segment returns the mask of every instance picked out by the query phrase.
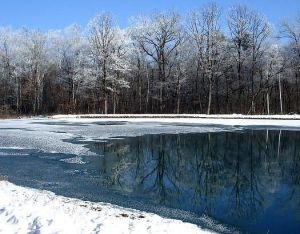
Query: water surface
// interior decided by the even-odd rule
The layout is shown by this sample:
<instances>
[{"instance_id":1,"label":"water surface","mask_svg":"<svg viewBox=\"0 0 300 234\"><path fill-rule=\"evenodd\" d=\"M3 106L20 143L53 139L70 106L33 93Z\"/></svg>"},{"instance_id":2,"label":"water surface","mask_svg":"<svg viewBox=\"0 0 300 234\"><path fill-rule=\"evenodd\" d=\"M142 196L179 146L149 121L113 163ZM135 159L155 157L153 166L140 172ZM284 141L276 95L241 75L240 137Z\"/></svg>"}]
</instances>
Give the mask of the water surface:
<instances>
[{"instance_id":1,"label":"water surface","mask_svg":"<svg viewBox=\"0 0 300 234\"><path fill-rule=\"evenodd\" d=\"M121 205L158 213L168 217L173 217L198 224L203 225L203 221L200 217L206 216L211 217L218 222L243 233L299 233L300 227L300 132L296 131L268 130L247 129L242 131L228 132L169 134L157 134L101 140L83 141L82 137L75 137L64 141L74 144L84 144L87 152L94 152L93 156L43 152L37 149L0 148L0 174L8 176L9 180L17 184L53 191L62 195L97 201L110 202Z\"/></svg>"}]
</instances>

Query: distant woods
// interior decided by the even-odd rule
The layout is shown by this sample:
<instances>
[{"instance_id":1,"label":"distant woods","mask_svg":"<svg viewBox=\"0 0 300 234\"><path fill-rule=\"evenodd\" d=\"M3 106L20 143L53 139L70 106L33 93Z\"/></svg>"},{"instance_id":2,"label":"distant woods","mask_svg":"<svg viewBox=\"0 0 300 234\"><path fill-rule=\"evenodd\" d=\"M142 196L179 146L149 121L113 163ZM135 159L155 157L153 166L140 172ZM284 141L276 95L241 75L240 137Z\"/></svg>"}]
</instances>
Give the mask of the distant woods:
<instances>
[{"instance_id":1,"label":"distant woods","mask_svg":"<svg viewBox=\"0 0 300 234\"><path fill-rule=\"evenodd\" d=\"M295 19L283 21L276 29L272 28L264 16L244 6L233 6L225 15L215 3L210 3L197 10L192 11L184 17L175 12L160 12L147 16L140 16L133 19L127 28L119 28L111 13L101 13L91 20L87 27L82 29L77 25L72 25L66 29L44 32L24 28L14 31L9 28L0 28L0 114L13 115L64 113L211 113L273 114L290 113L300 113L300 15ZM226 17L226 24L220 19Z\"/></svg>"}]
</instances>

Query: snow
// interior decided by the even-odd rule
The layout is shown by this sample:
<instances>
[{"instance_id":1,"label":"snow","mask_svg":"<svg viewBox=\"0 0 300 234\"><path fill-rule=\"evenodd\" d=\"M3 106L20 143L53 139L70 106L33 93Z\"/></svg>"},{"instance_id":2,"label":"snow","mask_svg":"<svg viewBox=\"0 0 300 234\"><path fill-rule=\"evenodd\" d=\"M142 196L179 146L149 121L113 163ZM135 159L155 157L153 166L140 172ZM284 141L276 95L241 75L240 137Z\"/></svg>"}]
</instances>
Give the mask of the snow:
<instances>
[{"instance_id":1,"label":"snow","mask_svg":"<svg viewBox=\"0 0 300 234\"><path fill-rule=\"evenodd\" d=\"M166 114L154 114L156 115L148 114L130 114L110 115L92 114L90 115L55 115L50 118L58 120L57 119L74 122L81 121L87 122L100 121L114 121L119 122L124 121L134 123L143 122L179 124L193 124L214 125L237 126L267 126L290 127L300 127L300 115L242 115L238 114L224 115L213 115L191 114L182 114L178 115Z\"/></svg>"},{"instance_id":2,"label":"snow","mask_svg":"<svg viewBox=\"0 0 300 234\"><path fill-rule=\"evenodd\" d=\"M15 185L6 181L0 181L0 233L75 233L139 233L196 233L211 233L210 231L202 229L196 225L182 222L182 221L163 218L157 215L136 210L123 208L114 205L103 203L96 203L58 196L50 192L21 187Z\"/></svg>"},{"instance_id":3,"label":"snow","mask_svg":"<svg viewBox=\"0 0 300 234\"><path fill-rule=\"evenodd\" d=\"M258 127L271 129L276 128L294 130L299 130L300 126L300 118L298 115L290 116L259 116L261 119L254 119L255 116L227 115L208 116L206 115L181 115L180 119L177 115L62 115L49 118L6 120L0 120L0 149L5 150L7 154L16 153L21 156L27 155L30 150L38 150L42 153L58 153L70 155L69 159L62 159L67 163L76 163L81 164L85 163L80 156L98 156L85 147L88 141L100 142L112 137L124 137L139 136L147 134L162 134L195 133L225 131L238 131L250 127ZM164 119L163 116L170 116ZM13 152L14 149L19 152Z\"/></svg>"},{"instance_id":4,"label":"snow","mask_svg":"<svg viewBox=\"0 0 300 234\"><path fill-rule=\"evenodd\" d=\"M81 114L75 115L69 114L71 115L54 115L50 118L58 119L63 118L195 118L216 119L296 119L300 120L300 115L295 114L293 115L253 115L231 114L218 114L214 115L200 114Z\"/></svg>"},{"instance_id":5,"label":"snow","mask_svg":"<svg viewBox=\"0 0 300 234\"><path fill-rule=\"evenodd\" d=\"M72 158L62 159L60 161L67 163L74 164L83 164L87 163L81 160L83 159L80 157L76 157Z\"/></svg>"},{"instance_id":6,"label":"snow","mask_svg":"<svg viewBox=\"0 0 300 234\"><path fill-rule=\"evenodd\" d=\"M107 139L113 137L138 136L146 134L158 134L163 133L170 134L196 132L207 132L224 131L224 127L204 126L183 126L164 124L157 122L155 123L150 121L145 123L133 122L124 122L124 120L113 119L80 119L76 118L72 119L55 119L41 118L37 119L2 120L0 120L0 149L6 149L6 154L10 150L21 149L17 152L25 154L32 150L38 150L42 153L49 153L51 154L58 153L70 155L70 159L65 159L65 163L85 163L79 156L98 156L84 146L90 141L95 141L99 142Z\"/></svg>"}]
</instances>

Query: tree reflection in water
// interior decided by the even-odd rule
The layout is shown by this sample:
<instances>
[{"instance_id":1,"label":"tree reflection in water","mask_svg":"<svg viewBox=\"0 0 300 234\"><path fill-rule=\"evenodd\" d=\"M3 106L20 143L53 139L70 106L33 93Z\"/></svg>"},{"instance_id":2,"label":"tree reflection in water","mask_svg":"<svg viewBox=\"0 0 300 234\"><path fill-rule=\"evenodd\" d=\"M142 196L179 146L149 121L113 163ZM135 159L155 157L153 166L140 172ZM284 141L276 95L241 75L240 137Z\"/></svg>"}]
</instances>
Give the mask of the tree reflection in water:
<instances>
[{"instance_id":1,"label":"tree reflection in water","mask_svg":"<svg viewBox=\"0 0 300 234\"><path fill-rule=\"evenodd\" d=\"M191 211L198 214L204 213L230 225L237 225L244 230L252 232L268 232L273 233L280 232L278 225L286 225L284 230L293 232L300 229L300 159L300 132L267 130L248 130L244 132L226 132L193 134L153 135L110 140L107 142L89 146L91 150L102 155L99 174L103 185L112 189L165 206Z\"/></svg>"}]
</instances>

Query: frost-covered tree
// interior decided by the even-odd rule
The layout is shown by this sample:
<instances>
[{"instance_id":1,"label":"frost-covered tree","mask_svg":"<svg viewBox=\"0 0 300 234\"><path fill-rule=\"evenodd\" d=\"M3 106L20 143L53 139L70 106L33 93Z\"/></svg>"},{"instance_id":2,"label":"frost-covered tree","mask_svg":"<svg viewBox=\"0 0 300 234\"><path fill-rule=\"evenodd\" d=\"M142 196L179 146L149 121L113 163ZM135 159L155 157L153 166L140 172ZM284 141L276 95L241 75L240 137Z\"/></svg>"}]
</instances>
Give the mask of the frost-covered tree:
<instances>
[{"instance_id":1,"label":"frost-covered tree","mask_svg":"<svg viewBox=\"0 0 300 234\"><path fill-rule=\"evenodd\" d=\"M88 28L89 28L89 39L91 50L93 57L95 68L97 75L97 86L99 98L99 104L101 100L100 96L101 94L104 105L102 110L106 115L108 112L108 79L110 76L110 72L112 68L113 64L114 42L116 38L116 28L114 20L110 13L103 13L98 15L90 21Z\"/></svg>"},{"instance_id":2,"label":"frost-covered tree","mask_svg":"<svg viewBox=\"0 0 300 234\"><path fill-rule=\"evenodd\" d=\"M250 9L244 6L239 5L231 8L228 17L228 25L230 32L231 41L232 47L232 54L236 62L235 67L235 74L234 74L237 78L238 84L237 88L238 93L237 102L240 108L240 112L244 111L243 110L243 99L242 95L245 89L245 82L244 67L246 59L249 55L250 41L251 11Z\"/></svg>"},{"instance_id":3,"label":"frost-covered tree","mask_svg":"<svg viewBox=\"0 0 300 234\"><path fill-rule=\"evenodd\" d=\"M300 87L300 80L299 82L300 76L300 12L295 20L293 21L286 20L283 21L280 29L279 32L280 37L282 37L288 40L288 46L286 49L289 57L291 74L294 78L294 82L295 86L294 85L293 94L294 92L296 97L295 106L295 111L298 112L300 111L300 90L299 85Z\"/></svg>"},{"instance_id":4,"label":"frost-covered tree","mask_svg":"<svg viewBox=\"0 0 300 234\"><path fill-rule=\"evenodd\" d=\"M173 60L174 65L173 66L173 70L174 68L173 74L175 86L175 92L176 102L175 112L176 114L180 114L181 110L181 104L182 88L185 87L188 77L188 71L190 67L190 57L192 57L192 54L190 49L189 48L188 40L185 38L186 39L182 39L182 41L178 47L176 49Z\"/></svg>"},{"instance_id":5,"label":"frost-covered tree","mask_svg":"<svg viewBox=\"0 0 300 234\"><path fill-rule=\"evenodd\" d=\"M8 28L0 28L0 114L10 115L61 113L224 113L238 112L246 114L275 113L300 113L300 18L293 20L285 20L280 27L278 39L272 37L268 20L258 12L244 6L233 6L227 14L227 27L222 22L222 10L214 3L210 3L189 14L186 21L176 12L158 12L149 16L140 16L133 19L130 27L120 28L110 13L102 13L93 18L86 27L80 28L76 23L64 29L44 31L23 28L16 30Z\"/></svg>"},{"instance_id":6,"label":"frost-covered tree","mask_svg":"<svg viewBox=\"0 0 300 234\"><path fill-rule=\"evenodd\" d=\"M110 69L111 70L110 75L108 78L108 83L109 81L108 88L112 94L113 112L115 115L118 101L118 96L122 88L130 88L129 83L126 79L126 74L131 70L130 65L130 54L132 50L132 46L130 37L129 33L125 30L118 29L116 32L116 36L113 42L113 50L111 62L112 63Z\"/></svg>"},{"instance_id":7,"label":"frost-covered tree","mask_svg":"<svg viewBox=\"0 0 300 234\"><path fill-rule=\"evenodd\" d=\"M170 61L177 48L180 44L182 39L181 30L181 24L179 15L173 12L169 13L159 13L155 14L150 17L141 17L136 20L134 38L138 43L140 47L152 61L155 65L157 70L158 75L159 87L159 94L160 112L164 111L165 104L164 101L166 89L167 79L171 76L172 66L172 61Z\"/></svg>"},{"instance_id":8,"label":"frost-covered tree","mask_svg":"<svg viewBox=\"0 0 300 234\"><path fill-rule=\"evenodd\" d=\"M27 88L26 92L28 97L32 98L31 103L32 112L35 114L41 113L42 109L43 98L44 78L46 71L47 67L46 48L46 41L47 39L45 35L39 31L26 29L24 28L19 35L19 42L21 45L19 53L20 59L20 65L22 68L22 72L28 82L27 83Z\"/></svg>"},{"instance_id":9,"label":"frost-covered tree","mask_svg":"<svg viewBox=\"0 0 300 234\"><path fill-rule=\"evenodd\" d=\"M86 38L83 37L81 29L78 25L74 24L61 31L55 31L49 33L49 38L51 39L51 43L50 47L52 62L58 66L58 75L59 79L63 86L67 89L68 93L68 106L71 112L75 112L77 101L78 91L83 82L86 77L84 73L86 70L84 59L88 58L87 49L88 47Z\"/></svg>"},{"instance_id":10,"label":"frost-covered tree","mask_svg":"<svg viewBox=\"0 0 300 234\"><path fill-rule=\"evenodd\" d=\"M266 87L266 98L267 114L269 115L271 111L270 108L270 93L275 84L277 83L278 85L279 95L278 93L279 99L280 112L282 115L283 111L282 89L281 78L281 76L285 68L285 59L279 45L274 43L269 46L268 47L264 56L265 65L262 68L262 73L265 77L265 83L264 87Z\"/></svg>"},{"instance_id":11,"label":"frost-covered tree","mask_svg":"<svg viewBox=\"0 0 300 234\"><path fill-rule=\"evenodd\" d=\"M132 94L134 98L138 99L138 102L137 111L135 109L134 112L142 113L143 111L143 102L145 107L144 110L146 113L148 112L150 91L149 67L146 54L143 51L139 45L137 41L132 41L131 45L132 45L131 49L130 58L129 58L131 62L130 65L131 71L130 69L131 77L131 87L133 90ZM130 29L130 34L132 34L131 30Z\"/></svg>"},{"instance_id":12,"label":"frost-covered tree","mask_svg":"<svg viewBox=\"0 0 300 234\"><path fill-rule=\"evenodd\" d=\"M1 100L0 105L6 112L9 108L9 106L16 106L17 110L19 110L19 103L20 103L18 91L20 85L20 81L16 75L15 77L16 61L15 57L17 57L15 44L13 43L15 38L15 33L9 28L1 28L0 31L0 86Z\"/></svg>"},{"instance_id":13,"label":"frost-covered tree","mask_svg":"<svg viewBox=\"0 0 300 234\"><path fill-rule=\"evenodd\" d=\"M269 36L270 36L271 30L269 23L267 21L264 16L262 16L256 12L252 10L250 17L250 25L249 32L250 36L251 58L251 72L250 76L251 88L251 113L255 113L255 85L256 77L258 73L258 67L263 55L265 51L265 43Z\"/></svg>"},{"instance_id":14,"label":"frost-covered tree","mask_svg":"<svg viewBox=\"0 0 300 234\"><path fill-rule=\"evenodd\" d=\"M194 42L196 46L197 56L197 66L200 66L197 70L202 72L202 76L208 80L208 97L207 114L210 114L211 110L212 96L213 89L213 85L216 79L220 78L220 68L222 61L222 57L224 48L224 38L220 30L220 22L219 22L221 13L219 7L215 3L211 3L199 11L196 11L191 14L189 22L189 33Z\"/></svg>"}]
</instances>

